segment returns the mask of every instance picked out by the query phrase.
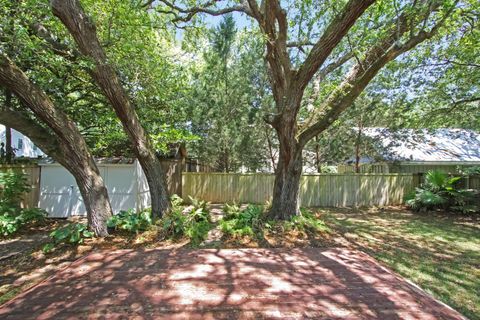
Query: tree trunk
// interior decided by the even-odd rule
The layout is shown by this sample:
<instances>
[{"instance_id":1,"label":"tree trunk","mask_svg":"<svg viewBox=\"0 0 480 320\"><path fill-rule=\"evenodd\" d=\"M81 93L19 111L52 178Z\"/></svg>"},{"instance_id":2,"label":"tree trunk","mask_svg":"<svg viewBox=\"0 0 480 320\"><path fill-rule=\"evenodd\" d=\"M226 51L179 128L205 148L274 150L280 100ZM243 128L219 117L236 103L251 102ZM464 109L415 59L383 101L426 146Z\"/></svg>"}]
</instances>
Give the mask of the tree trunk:
<instances>
[{"instance_id":1,"label":"tree trunk","mask_svg":"<svg viewBox=\"0 0 480 320\"><path fill-rule=\"evenodd\" d=\"M272 206L268 215L273 219L288 220L292 217L300 214L300 205L299 198L300 180L303 168L302 155L302 151L303 147L299 145L295 138L296 126L294 117L290 117L291 121L282 121L283 124L291 124L276 128L279 139L279 155L273 190Z\"/></svg>"},{"instance_id":2,"label":"tree trunk","mask_svg":"<svg viewBox=\"0 0 480 320\"><path fill-rule=\"evenodd\" d=\"M155 154L149 153L147 154L143 154L141 157L137 156L137 157L146 177L151 198L151 203L152 217L161 218L163 214L169 212L171 208L169 196L166 184L166 179L159 160Z\"/></svg>"},{"instance_id":3,"label":"tree trunk","mask_svg":"<svg viewBox=\"0 0 480 320\"><path fill-rule=\"evenodd\" d=\"M106 96L120 121L132 145L135 154L145 174L149 187L151 198L152 216L160 217L171 208L165 177L160 162L155 153L149 138L141 124L135 109L122 85L116 70L111 66L97 36L95 25L87 15L86 15L78 0L52 0L51 4L54 15L58 17L67 28L77 44L82 54L92 59L96 67L89 71L89 73Z\"/></svg>"},{"instance_id":4,"label":"tree trunk","mask_svg":"<svg viewBox=\"0 0 480 320\"><path fill-rule=\"evenodd\" d=\"M300 202L299 198L300 180L302 172L302 152L299 150L289 156L281 152L277 166L277 169L275 177L272 204L269 214L269 217L273 219L288 220L292 217L300 214Z\"/></svg>"},{"instance_id":5,"label":"tree trunk","mask_svg":"<svg viewBox=\"0 0 480 320\"><path fill-rule=\"evenodd\" d=\"M7 164L11 164L14 156L14 152L12 146L12 132L10 127L6 126L5 129L5 160Z\"/></svg>"},{"instance_id":6,"label":"tree trunk","mask_svg":"<svg viewBox=\"0 0 480 320\"><path fill-rule=\"evenodd\" d=\"M66 160L64 165L75 178L84 202L87 213L87 217L90 228L98 236L104 236L108 235L107 226L107 221L112 214L112 210L110 205L108 193L98 169L91 158L90 164L84 163L85 164L76 163L70 159L62 159Z\"/></svg>"},{"instance_id":7,"label":"tree trunk","mask_svg":"<svg viewBox=\"0 0 480 320\"><path fill-rule=\"evenodd\" d=\"M18 96L21 102L32 111L36 118L35 120L30 119L28 115L12 110L5 109L0 112L0 121L6 125L13 127L28 137L45 152L65 167L74 177L80 189L86 208L90 228L99 236L107 235L106 221L112 214L107 191L102 178L85 141L74 122L70 120L66 114L59 110L45 93L28 79L26 75L11 62L8 58L0 56L0 84L6 87ZM49 128L47 129L39 125L39 120Z\"/></svg>"}]
</instances>

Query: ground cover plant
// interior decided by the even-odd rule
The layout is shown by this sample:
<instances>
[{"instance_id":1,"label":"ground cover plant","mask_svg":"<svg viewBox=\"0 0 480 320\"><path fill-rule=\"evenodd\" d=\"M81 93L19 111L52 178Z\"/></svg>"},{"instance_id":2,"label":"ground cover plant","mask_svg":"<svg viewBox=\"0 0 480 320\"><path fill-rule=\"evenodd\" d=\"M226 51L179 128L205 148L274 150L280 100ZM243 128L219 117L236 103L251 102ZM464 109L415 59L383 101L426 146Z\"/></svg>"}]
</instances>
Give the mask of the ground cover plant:
<instances>
[{"instance_id":1,"label":"ground cover plant","mask_svg":"<svg viewBox=\"0 0 480 320\"><path fill-rule=\"evenodd\" d=\"M251 204L241 206L235 204L225 204L222 209L224 216L219 222L219 227L223 234L223 244L232 247L250 246L255 247L278 247L285 246L289 247L300 246L327 246L329 241L329 229L318 215L309 210L302 208L299 215L286 220L271 220L267 215L269 204L263 206Z\"/></svg>"},{"instance_id":2,"label":"ground cover plant","mask_svg":"<svg viewBox=\"0 0 480 320\"><path fill-rule=\"evenodd\" d=\"M107 227L114 231L117 230L123 230L132 233L137 233L148 230L148 229L152 224L151 211L148 209L137 212L133 209L124 211L124 209L117 214L112 216L107 222Z\"/></svg>"},{"instance_id":3,"label":"ground cover plant","mask_svg":"<svg viewBox=\"0 0 480 320\"><path fill-rule=\"evenodd\" d=\"M189 197L191 208L186 208L182 205L183 201L177 196L172 198L172 210L163 217L159 222L165 237L169 238L178 239L185 237L189 238L193 245L197 245L206 239L208 232L212 229L213 225L208 202L207 202Z\"/></svg>"},{"instance_id":4,"label":"ground cover plant","mask_svg":"<svg viewBox=\"0 0 480 320\"><path fill-rule=\"evenodd\" d=\"M87 225L83 223L72 223L59 228L52 231L49 235L53 242L47 243L43 248L43 252L48 253L57 246L61 244L68 244L75 245L82 244L86 238L92 238L95 234L89 230Z\"/></svg>"},{"instance_id":5,"label":"ground cover plant","mask_svg":"<svg viewBox=\"0 0 480 320\"><path fill-rule=\"evenodd\" d=\"M23 173L9 171L0 173L0 236L9 236L17 232L25 226L31 223L43 221L46 215L45 211L37 208L22 208L20 204L23 194L31 190Z\"/></svg>"},{"instance_id":6,"label":"ground cover plant","mask_svg":"<svg viewBox=\"0 0 480 320\"><path fill-rule=\"evenodd\" d=\"M262 227L261 225L262 221L262 216L264 209L260 206L249 204L245 209L241 210L239 206L235 204L230 205L226 204L223 209L225 216L221 219L220 224L221 230L227 235L234 236L253 236L255 233L255 231L259 231Z\"/></svg>"}]
</instances>

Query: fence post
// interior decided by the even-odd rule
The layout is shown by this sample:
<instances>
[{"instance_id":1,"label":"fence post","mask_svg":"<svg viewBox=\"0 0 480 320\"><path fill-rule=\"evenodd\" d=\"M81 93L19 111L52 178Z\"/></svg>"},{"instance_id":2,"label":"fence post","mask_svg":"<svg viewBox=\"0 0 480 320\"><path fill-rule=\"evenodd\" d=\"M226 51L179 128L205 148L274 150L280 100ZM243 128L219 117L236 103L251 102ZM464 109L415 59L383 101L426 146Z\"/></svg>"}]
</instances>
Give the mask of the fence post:
<instances>
[{"instance_id":1,"label":"fence post","mask_svg":"<svg viewBox=\"0 0 480 320\"><path fill-rule=\"evenodd\" d=\"M422 182L422 178L423 174L421 173L413 173L413 187L416 188L414 187L418 187L420 186Z\"/></svg>"}]
</instances>

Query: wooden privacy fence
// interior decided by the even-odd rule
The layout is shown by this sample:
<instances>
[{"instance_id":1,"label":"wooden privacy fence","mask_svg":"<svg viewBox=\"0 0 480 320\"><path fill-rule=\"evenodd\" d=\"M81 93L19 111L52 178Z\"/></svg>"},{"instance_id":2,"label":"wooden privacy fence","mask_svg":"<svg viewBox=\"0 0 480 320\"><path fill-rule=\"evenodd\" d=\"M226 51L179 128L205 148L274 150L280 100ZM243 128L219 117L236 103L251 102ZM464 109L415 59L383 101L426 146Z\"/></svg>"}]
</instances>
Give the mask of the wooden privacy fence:
<instances>
[{"instance_id":1,"label":"wooden privacy fence","mask_svg":"<svg viewBox=\"0 0 480 320\"><path fill-rule=\"evenodd\" d=\"M318 174L314 175L303 175L301 179L300 196L301 205L307 207L323 206L330 207L369 206L397 205L403 203L404 195L414 189L418 182L418 177L413 174ZM244 174L222 173L183 173L182 181L183 197L188 202L188 196L216 203L230 202L249 203L264 203L272 198L274 176L269 174Z\"/></svg>"},{"instance_id":2,"label":"wooden privacy fence","mask_svg":"<svg viewBox=\"0 0 480 320\"><path fill-rule=\"evenodd\" d=\"M26 176L28 184L31 188L29 192L24 194L22 198L21 206L24 208L32 208L38 206L39 198L40 171L40 168L36 165L19 165L21 164L8 165L2 164L4 165L0 165L0 172L7 172L11 171L16 172L22 172Z\"/></svg>"}]
</instances>

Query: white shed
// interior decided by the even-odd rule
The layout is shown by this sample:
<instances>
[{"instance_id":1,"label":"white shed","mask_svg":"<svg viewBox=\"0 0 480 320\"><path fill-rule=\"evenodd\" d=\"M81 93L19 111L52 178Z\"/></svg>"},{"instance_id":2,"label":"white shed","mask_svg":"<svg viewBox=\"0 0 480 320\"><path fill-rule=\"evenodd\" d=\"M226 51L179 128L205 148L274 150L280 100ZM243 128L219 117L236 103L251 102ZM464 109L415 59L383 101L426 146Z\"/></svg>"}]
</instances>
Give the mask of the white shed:
<instances>
[{"instance_id":1,"label":"white shed","mask_svg":"<svg viewBox=\"0 0 480 320\"><path fill-rule=\"evenodd\" d=\"M49 217L54 217L59 218L79 215L81 216L86 215L85 207L78 187L72 175L63 167L59 164L55 163L44 163L40 165L41 169L40 176L40 188L39 207L46 210L49 213ZM140 210L150 206L150 196L147 182L144 174L137 160L132 163L124 164L98 163L97 165L104 180L108 191L112 207L114 213L118 213L121 210L135 209Z\"/></svg>"}]
</instances>

